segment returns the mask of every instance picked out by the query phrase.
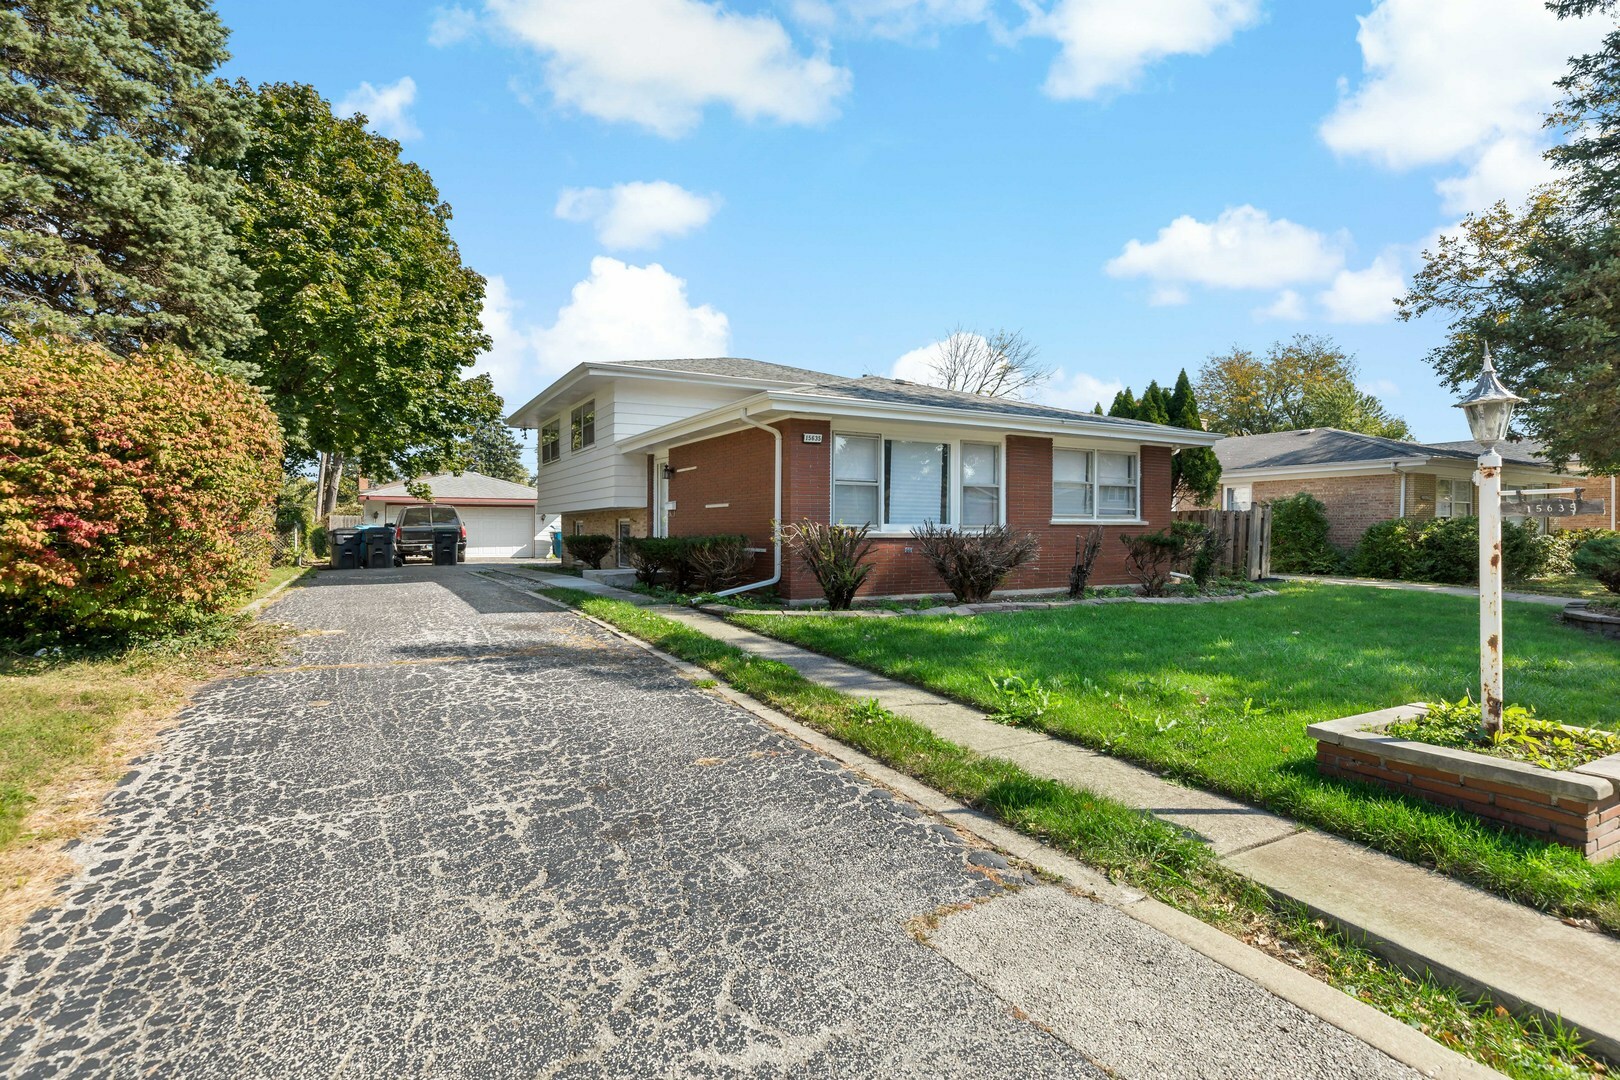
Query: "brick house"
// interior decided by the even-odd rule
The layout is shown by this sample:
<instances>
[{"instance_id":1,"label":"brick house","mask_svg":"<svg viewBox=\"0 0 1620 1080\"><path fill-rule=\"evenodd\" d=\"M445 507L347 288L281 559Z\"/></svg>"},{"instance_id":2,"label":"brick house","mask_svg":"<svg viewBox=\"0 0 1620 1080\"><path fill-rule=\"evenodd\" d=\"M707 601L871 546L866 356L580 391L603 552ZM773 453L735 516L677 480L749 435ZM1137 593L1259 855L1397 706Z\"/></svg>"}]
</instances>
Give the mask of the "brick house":
<instances>
[{"instance_id":1,"label":"brick house","mask_svg":"<svg viewBox=\"0 0 1620 1080\"><path fill-rule=\"evenodd\" d=\"M772 584L791 601L819 598L820 590L804 569L773 540L773 521L874 522L875 566L862 595L916 595L942 592L943 583L915 550L909 530L927 520L970 528L1006 523L1040 538L1040 556L1009 579L1008 592L1064 587L1078 537L1101 524L1106 536L1093 580L1100 584L1128 582L1120 535L1167 526L1171 519L1171 458L1182 447L1215 445L1220 435L1010 400L995 399L873 376L850 378L743 359L712 358L580 365L509 417L509 425L540 429L539 501L542 513L561 515L563 534L605 533L613 536L743 534L757 551L751 583Z\"/></svg>"},{"instance_id":2,"label":"brick house","mask_svg":"<svg viewBox=\"0 0 1620 1080\"><path fill-rule=\"evenodd\" d=\"M1330 526L1329 541L1342 548L1352 548L1370 525L1397 517L1426 518L1473 515L1477 504L1472 476L1482 447L1469 441L1420 444L1325 428L1225 438L1214 447L1222 466L1222 508L1240 509L1305 491L1324 502ZM1541 457L1537 443L1523 441L1502 446L1504 489L1583 487L1589 498L1605 500L1603 514L1537 520L1543 528L1615 527L1615 479L1558 472Z\"/></svg>"}]
</instances>

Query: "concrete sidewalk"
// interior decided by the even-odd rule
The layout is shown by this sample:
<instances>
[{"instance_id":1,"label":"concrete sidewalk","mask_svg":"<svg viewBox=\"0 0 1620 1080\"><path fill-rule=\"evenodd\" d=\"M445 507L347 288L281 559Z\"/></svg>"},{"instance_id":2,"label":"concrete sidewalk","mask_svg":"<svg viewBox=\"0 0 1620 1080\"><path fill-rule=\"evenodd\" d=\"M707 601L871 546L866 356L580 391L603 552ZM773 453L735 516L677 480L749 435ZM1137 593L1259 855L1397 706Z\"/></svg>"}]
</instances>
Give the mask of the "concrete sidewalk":
<instances>
[{"instance_id":1,"label":"concrete sidewalk","mask_svg":"<svg viewBox=\"0 0 1620 1080\"><path fill-rule=\"evenodd\" d=\"M1415 591L1478 599L1480 593L1476 587L1454 586L1426 583L1350 577L1289 574L1275 574L1276 579L1296 582L1354 586L1401 591ZM1562 607L1570 603L1573 598L1512 591L1504 591L1503 598L1508 601Z\"/></svg>"},{"instance_id":2,"label":"concrete sidewalk","mask_svg":"<svg viewBox=\"0 0 1620 1080\"><path fill-rule=\"evenodd\" d=\"M1148 811L1205 839L1226 864L1272 891L1314 911L1367 940L1370 947L1392 961L1433 975L1470 993L1485 993L1512 1010L1552 1015L1579 1029L1599 1055L1620 1062L1620 941L1460 883L1455 880L1224 796L1172 783L1147 770L1047 735L991 722L980 712L944 697L685 608L658 605L658 613L753 654L784 663L811 680L861 699L872 699L958 745L1013 762L1031 774L1064 782ZM542 573L521 575L539 586L574 587L576 581ZM647 597L603 586L588 591L644 603Z\"/></svg>"}]
</instances>

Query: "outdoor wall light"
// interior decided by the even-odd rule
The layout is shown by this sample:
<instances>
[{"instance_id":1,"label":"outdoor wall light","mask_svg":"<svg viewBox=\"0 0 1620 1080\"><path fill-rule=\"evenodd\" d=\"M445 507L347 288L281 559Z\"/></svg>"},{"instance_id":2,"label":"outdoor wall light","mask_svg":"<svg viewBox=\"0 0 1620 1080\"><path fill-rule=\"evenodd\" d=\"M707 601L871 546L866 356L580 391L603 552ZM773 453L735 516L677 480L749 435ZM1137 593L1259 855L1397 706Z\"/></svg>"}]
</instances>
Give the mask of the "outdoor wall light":
<instances>
[{"instance_id":1,"label":"outdoor wall light","mask_svg":"<svg viewBox=\"0 0 1620 1080\"><path fill-rule=\"evenodd\" d=\"M676 470L672 465L665 463L662 467L663 475L665 479L671 478L676 474Z\"/></svg>"},{"instance_id":2,"label":"outdoor wall light","mask_svg":"<svg viewBox=\"0 0 1620 1080\"><path fill-rule=\"evenodd\" d=\"M1485 349L1484 366L1479 379L1467 398L1455 406L1464 409L1473 438L1488 450L1493 449L1506 438L1516 406L1527 401L1505 388L1497 377L1487 344Z\"/></svg>"}]
</instances>

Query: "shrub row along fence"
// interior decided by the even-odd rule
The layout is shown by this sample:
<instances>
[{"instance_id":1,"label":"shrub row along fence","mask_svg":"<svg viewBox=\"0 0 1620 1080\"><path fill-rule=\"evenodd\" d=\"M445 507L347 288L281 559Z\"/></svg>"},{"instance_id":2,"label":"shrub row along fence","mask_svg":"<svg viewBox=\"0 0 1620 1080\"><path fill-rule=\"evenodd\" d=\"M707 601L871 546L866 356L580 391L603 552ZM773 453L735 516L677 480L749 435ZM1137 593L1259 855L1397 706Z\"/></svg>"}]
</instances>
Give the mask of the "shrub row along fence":
<instances>
[{"instance_id":1,"label":"shrub row along fence","mask_svg":"<svg viewBox=\"0 0 1620 1080\"><path fill-rule=\"evenodd\" d=\"M1202 524L1224 541L1219 564L1220 572L1224 575L1254 580L1272 576L1272 512L1269 505L1259 505L1247 510L1191 510L1174 512L1174 520Z\"/></svg>"}]
</instances>

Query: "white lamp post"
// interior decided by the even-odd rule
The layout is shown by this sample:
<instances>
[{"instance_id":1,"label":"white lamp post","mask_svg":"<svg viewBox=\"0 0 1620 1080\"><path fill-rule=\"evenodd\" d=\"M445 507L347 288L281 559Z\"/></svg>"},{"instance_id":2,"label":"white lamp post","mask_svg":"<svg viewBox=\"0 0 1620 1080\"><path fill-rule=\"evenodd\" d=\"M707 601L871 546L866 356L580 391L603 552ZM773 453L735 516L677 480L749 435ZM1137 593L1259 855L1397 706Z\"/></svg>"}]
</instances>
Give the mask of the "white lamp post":
<instances>
[{"instance_id":1,"label":"white lamp post","mask_svg":"<svg viewBox=\"0 0 1620 1080\"><path fill-rule=\"evenodd\" d=\"M1495 447L1505 439L1516 406L1526 401L1507 390L1498 379L1486 344L1483 372L1467 399L1457 404L1464 410L1474 439L1484 446L1474 479L1478 487L1481 672L1480 702L1484 729L1493 736L1501 731L1503 706L1501 484L1502 460Z\"/></svg>"}]
</instances>

